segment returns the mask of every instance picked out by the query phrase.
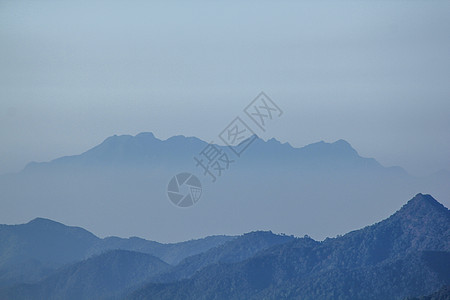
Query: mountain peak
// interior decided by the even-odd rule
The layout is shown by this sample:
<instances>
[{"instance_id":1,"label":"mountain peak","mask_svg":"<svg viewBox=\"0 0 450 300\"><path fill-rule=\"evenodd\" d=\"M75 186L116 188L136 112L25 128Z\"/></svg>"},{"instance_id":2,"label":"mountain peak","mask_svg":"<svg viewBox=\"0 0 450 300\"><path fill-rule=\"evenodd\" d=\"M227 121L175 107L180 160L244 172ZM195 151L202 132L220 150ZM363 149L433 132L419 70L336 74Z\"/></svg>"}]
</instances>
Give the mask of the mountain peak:
<instances>
[{"instance_id":1,"label":"mountain peak","mask_svg":"<svg viewBox=\"0 0 450 300\"><path fill-rule=\"evenodd\" d=\"M25 224L30 225L41 225L45 226L50 225L61 225L66 226L60 223L46 218L38 217L32 220Z\"/></svg>"},{"instance_id":2,"label":"mountain peak","mask_svg":"<svg viewBox=\"0 0 450 300\"><path fill-rule=\"evenodd\" d=\"M343 147L346 147L353 148L350 143L343 139L340 139L338 140L333 143L332 144Z\"/></svg>"},{"instance_id":3,"label":"mountain peak","mask_svg":"<svg viewBox=\"0 0 450 300\"><path fill-rule=\"evenodd\" d=\"M154 134L151 132L142 132L138 134L134 137L139 138L151 138L155 139L156 138Z\"/></svg>"},{"instance_id":4,"label":"mountain peak","mask_svg":"<svg viewBox=\"0 0 450 300\"><path fill-rule=\"evenodd\" d=\"M355 154L357 154L357 152L352 146L350 143L343 139L339 139L333 143L330 143L330 147L331 146L336 149L347 152Z\"/></svg>"},{"instance_id":5,"label":"mountain peak","mask_svg":"<svg viewBox=\"0 0 450 300\"><path fill-rule=\"evenodd\" d=\"M62 223L45 218L38 217L25 224L18 225L26 231L31 233L37 236L39 235L44 236L53 235L60 238L65 239L69 237L79 239L85 239L89 240L94 241L98 239L95 235L88 231L83 228L74 226L69 226Z\"/></svg>"},{"instance_id":6,"label":"mountain peak","mask_svg":"<svg viewBox=\"0 0 450 300\"><path fill-rule=\"evenodd\" d=\"M309 151L313 153L325 154L344 157L357 157L359 156L356 150L352 147L350 143L342 139L336 141L331 143L323 141L324 140L304 146L302 149Z\"/></svg>"},{"instance_id":7,"label":"mountain peak","mask_svg":"<svg viewBox=\"0 0 450 300\"><path fill-rule=\"evenodd\" d=\"M415 210L424 210L437 209L443 211L447 211L448 213L448 210L444 205L440 203L431 196L432 195L419 193L415 196L404 205L401 210L410 210L408 211Z\"/></svg>"},{"instance_id":8,"label":"mountain peak","mask_svg":"<svg viewBox=\"0 0 450 300\"><path fill-rule=\"evenodd\" d=\"M113 146L124 145L128 143L133 143L145 141L162 141L156 137L152 132L142 132L134 136L129 134L121 135L116 135L116 134L108 137L99 145L97 147L102 145L108 147Z\"/></svg>"},{"instance_id":9,"label":"mountain peak","mask_svg":"<svg viewBox=\"0 0 450 300\"><path fill-rule=\"evenodd\" d=\"M405 204L402 208L388 219L400 220L401 223L408 224L408 228L411 229L414 227L421 232L428 229L429 230L444 230L450 222L450 211L445 206L434 199L431 195L419 193Z\"/></svg>"}]
</instances>

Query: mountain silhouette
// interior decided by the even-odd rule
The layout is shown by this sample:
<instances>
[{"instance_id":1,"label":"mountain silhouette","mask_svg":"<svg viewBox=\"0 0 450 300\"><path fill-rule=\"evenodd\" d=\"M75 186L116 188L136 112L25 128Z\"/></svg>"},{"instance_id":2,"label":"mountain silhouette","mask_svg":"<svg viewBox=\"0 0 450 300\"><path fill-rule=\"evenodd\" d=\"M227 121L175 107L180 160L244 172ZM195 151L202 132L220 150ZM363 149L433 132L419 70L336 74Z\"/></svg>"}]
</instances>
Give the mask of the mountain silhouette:
<instances>
[{"instance_id":1,"label":"mountain silhouette","mask_svg":"<svg viewBox=\"0 0 450 300\"><path fill-rule=\"evenodd\" d=\"M409 297L404 300L446 300L450 299L450 286L445 286L443 287L437 291L429 295L420 297Z\"/></svg>"},{"instance_id":2,"label":"mountain silhouette","mask_svg":"<svg viewBox=\"0 0 450 300\"><path fill-rule=\"evenodd\" d=\"M148 239L166 242L194 239L215 234L238 235L251 231L268 230L301 236L308 234L317 239L338 235L384 218L402 204L400 200L422 191L435 195L447 205L450 188L445 171L428 178L414 178L398 167L385 167L374 159L363 157L344 139L329 143L323 141L297 148L274 139L264 140L256 136L252 137L253 141L238 158L228 146L212 144L218 151L227 155L231 163L219 174L215 170L216 182L193 158L207 159L200 153L210 144L195 137L176 136L163 140L150 133L141 133L135 136L127 135L111 136L98 145L78 155L62 157L45 163L30 163L21 173L0 177L1 196L8 211L0 210L0 217L5 222L14 223L41 215L67 223L76 223L103 236L115 235L126 236L137 235ZM202 195L195 205L184 210L179 210L168 200L167 185L175 175L185 172L193 174L201 181Z\"/></svg>"},{"instance_id":3,"label":"mountain silhouette","mask_svg":"<svg viewBox=\"0 0 450 300\"><path fill-rule=\"evenodd\" d=\"M196 272L209 265L221 263L230 263L242 261L253 256L258 252L269 248L275 245L286 243L293 240L294 236L277 235L270 232L265 232L259 231L245 234L223 244L196 255L190 256L184 259L168 272L153 278L152 281L165 282L170 282L190 277Z\"/></svg>"},{"instance_id":4,"label":"mountain silhouette","mask_svg":"<svg viewBox=\"0 0 450 300\"><path fill-rule=\"evenodd\" d=\"M135 238L129 239L112 238L104 240L94 237L94 252L102 252L74 263L65 265L32 283L22 283L0 282L0 299L14 299L330 299L348 299L399 300L417 298L435 293L431 297L445 297L447 290L439 288L450 285L450 211L428 194L418 194L389 217L374 224L338 237L317 241L307 236L299 238L262 231L253 232L226 240L223 236L219 236L222 242L204 251L192 254L192 245L199 246L202 240L180 243L180 250L186 257L171 265L152 255L129 250L107 250L112 247L136 247L143 251L154 250L154 244L160 244ZM37 219L25 225L2 225L3 233L23 227L37 236L45 236L52 232L57 236L66 229L73 237L84 238L94 236L83 229L70 227L46 219ZM32 245L33 235L23 235L21 244ZM40 247L51 255L55 243L47 244L43 243ZM177 244L168 244L168 252ZM211 239L205 238L206 244L211 246ZM102 241L106 241L106 246L98 247ZM20 268L24 267L18 262L15 267ZM29 273L34 270L25 268Z\"/></svg>"},{"instance_id":5,"label":"mountain silhouette","mask_svg":"<svg viewBox=\"0 0 450 300\"><path fill-rule=\"evenodd\" d=\"M153 256L141 253L122 250L113 250L66 267L59 270L38 284L21 285L17 288L10 290L6 289L2 297L13 299L17 298L48 299L104 299L117 296L124 291L145 281L151 276L164 271L170 268L168 264Z\"/></svg>"},{"instance_id":6,"label":"mountain silhouette","mask_svg":"<svg viewBox=\"0 0 450 300\"><path fill-rule=\"evenodd\" d=\"M77 227L69 227L57 222L42 218L36 218L28 223L19 225L0 225L0 285L19 281L20 282L36 281L47 275L53 270L63 265L84 259L87 251L99 238L84 229Z\"/></svg>"},{"instance_id":7,"label":"mountain silhouette","mask_svg":"<svg viewBox=\"0 0 450 300\"><path fill-rule=\"evenodd\" d=\"M211 236L203 239L193 240L177 243L165 244L138 238L128 238L110 237L102 239L82 228L69 226L44 218L37 218L25 224L17 225L0 225L0 287L20 282L31 283L41 280L63 266L103 253L113 250L123 250L136 251L154 256L170 264L175 264L187 257L204 252L235 238L230 236Z\"/></svg>"},{"instance_id":8,"label":"mountain silhouette","mask_svg":"<svg viewBox=\"0 0 450 300\"><path fill-rule=\"evenodd\" d=\"M417 296L427 294L450 282L450 212L430 196L418 194L396 213L383 221L337 238L327 239L322 242L316 242L307 237L267 249L242 262L227 264L210 265L186 280L164 284L150 283L146 287L132 293L128 299L315 299L402 299L409 296Z\"/></svg>"},{"instance_id":9,"label":"mountain silhouette","mask_svg":"<svg viewBox=\"0 0 450 300\"><path fill-rule=\"evenodd\" d=\"M156 138L153 133L141 133L135 136L125 135L108 137L101 144L79 155L61 157L47 163L30 163L25 167L24 172L38 171L49 169L86 167L91 168L97 166L123 166L160 167L170 168L175 163L187 164L192 162L192 156L198 153L209 144L195 137L176 136L163 140ZM294 148L288 143L282 143L274 138L265 141L254 134L255 140L248 149L246 162L244 164L266 159L274 165L294 162L313 163L317 166L327 167L327 164L337 164L341 167L346 168L357 166L361 167L385 169L374 159L360 157L355 149L346 141L341 139L333 143L327 143L323 141L300 148ZM224 151L229 147L213 144ZM400 172L404 172L401 168L395 167L394 169ZM351 162L350 166L346 164Z\"/></svg>"}]
</instances>

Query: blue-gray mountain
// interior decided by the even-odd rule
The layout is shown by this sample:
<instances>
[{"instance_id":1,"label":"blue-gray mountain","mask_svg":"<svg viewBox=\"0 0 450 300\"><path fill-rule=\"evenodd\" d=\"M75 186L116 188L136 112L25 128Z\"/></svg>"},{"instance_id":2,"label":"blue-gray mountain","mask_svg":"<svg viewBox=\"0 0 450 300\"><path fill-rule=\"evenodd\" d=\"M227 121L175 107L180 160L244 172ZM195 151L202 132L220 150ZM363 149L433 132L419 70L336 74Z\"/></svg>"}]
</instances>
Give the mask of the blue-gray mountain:
<instances>
[{"instance_id":1,"label":"blue-gray mountain","mask_svg":"<svg viewBox=\"0 0 450 300\"><path fill-rule=\"evenodd\" d=\"M262 251L242 262L210 265L197 273L189 279L170 283L150 283L145 287L132 293L128 299L312 299L365 299L388 300L428 294L450 283L450 211L430 196L418 194L396 213L383 221L340 237L317 242L309 238L297 239Z\"/></svg>"},{"instance_id":2,"label":"blue-gray mountain","mask_svg":"<svg viewBox=\"0 0 450 300\"><path fill-rule=\"evenodd\" d=\"M384 167L374 159L361 157L346 141L341 140L331 143L319 142L298 149L273 139L267 141L257 138L239 158L226 147L218 147L234 161L213 184L210 177L194 160L194 156L201 158L200 152L209 144L194 137L175 136L166 140L160 140L150 133L142 133L135 136L113 136L83 154L59 158L47 163L31 163L21 173L0 177L0 195L2 206L0 217L4 222L13 223L31 219L38 215L89 228L102 236L115 235L126 236L137 235L149 239L167 242L192 239L219 233L233 235L263 229L301 236L307 234L319 239L340 234L386 217L402 203L399 199L405 199L419 192L431 193L442 200L444 204L449 205L450 186L448 173L444 172L425 178L414 178L398 167ZM168 200L166 192L167 185L172 176L181 172L192 172L202 181L203 193L199 203L188 209L178 209Z\"/></svg>"},{"instance_id":3,"label":"blue-gray mountain","mask_svg":"<svg viewBox=\"0 0 450 300\"><path fill-rule=\"evenodd\" d=\"M67 265L51 272L34 283L19 283L3 282L3 289L0 289L0 299L77 299L110 299L121 298L147 281L158 282L190 277L191 275L209 265L242 261L254 255L259 251L293 240L293 236L276 235L270 232L254 232L238 237L223 237L220 241L229 240L222 244L216 243L217 247L210 248L203 253L192 255L194 247L197 253L206 248L204 244L211 245L211 239L216 241L217 237L208 237L201 240L191 241L170 245L163 245L168 252L174 252L171 246L176 248L180 253L176 257L190 256L175 266L171 266L155 256L134 251L120 250L110 250L77 263ZM49 246L48 252L52 253L56 250ZM22 268L22 264L16 264L15 268ZM116 246L124 246L124 244L116 244ZM108 244L108 248L114 245ZM32 272L28 268L26 272Z\"/></svg>"},{"instance_id":4,"label":"blue-gray mountain","mask_svg":"<svg viewBox=\"0 0 450 300\"><path fill-rule=\"evenodd\" d=\"M18 283L33 283L51 274L61 267L90 257L97 254L104 253L111 250L125 250L141 252L158 258L169 264L176 264L187 257L201 253L220 245L235 238L230 236L212 236L201 239L169 244L164 244L135 237L127 239L115 237L109 237L101 239L82 228L67 226L51 220L40 218L36 218L28 223L19 225L0 225L0 287Z\"/></svg>"},{"instance_id":5,"label":"blue-gray mountain","mask_svg":"<svg viewBox=\"0 0 450 300\"><path fill-rule=\"evenodd\" d=\"M405 299L408 300L449 300L450 298L450 286L445 286L443 287L437 291L429 295L416 298L417 297L412 298L412 297Z\"/></svg>"},{"instance_id":6,"label":"blue-gray mountain","mask_svg":"<svg viewBox=\"0 0 450 300\"><path fill-rule=\"evenodd\" d=\"M275 245L282 244L294 240L294 236L276 235L271 232L263 232L259 231L245 234L233 240L204 252L186 258L168 272L151 278L153 282L170 282L191 277L196 272L212 264L218 264L239 262L251 257L261 250L269 248Z\"/></svg>"},{"instance_id":7,"label":"blue-gray mountain","mask_svg":"<svg viewBox=\"0 0 450 300\"><path fill-rule=\"evenodd\" d=\"M0 295L1 299L44 299L48 300L69 299L111 299L123 296L126 291L148 280L154 275L168 270L171 266L156 257L147 254L122 250L113 250L102 254L60 269L55 272L37 284L25 284L17 285L12 288L6 288L0 291Z\"/></svg>"},{"instance_id":8,"label":"blue-gray mountain","mask_svg":"<svg viewBox=\"0 0 450 300\"><path fill-rule=\"evenodd\" d=\"M307 236L301 238L264 232L254 232L235 237L192 256L189 247L181 247L180 251L187 250L186 258L175 264L169 265L153 255L134 251L110 250L81 261L61 267L34 283L4 285L0 290L0 299L209 299L349 299L399 300L411 297L419 297L430 294L450 284L450 211L429 195L418 194L390 217L382 221L336 238L328 238L323 241L316 241ZM37 242L36 246L49 254L39 256L42 260L53 262L50 258L55 249L62 249L58 242L39 243L39 238L51 234L61 237L63 231L72 243L89 244L93 236L95 244L102 241L83 229L69 227L47 220L39 219L21 226L33 227L34 237L27 235L15 247L24 256L27 251L21 249L21 245L32 245ZM80 246L81 252L74 251L74 257L89 251L89 246ZM429 297L446 297L446 288ZM11 231L14 227L4 225L2 229ZM14 260L18 269L23 267L18 260ZM66 261L70 258L58 258L57 261ZM34 258L34 253L26 256ZM33 249L26 248L31 254ZM10 242L18 238L10 238Z\"/></svg>"}]
</instances>

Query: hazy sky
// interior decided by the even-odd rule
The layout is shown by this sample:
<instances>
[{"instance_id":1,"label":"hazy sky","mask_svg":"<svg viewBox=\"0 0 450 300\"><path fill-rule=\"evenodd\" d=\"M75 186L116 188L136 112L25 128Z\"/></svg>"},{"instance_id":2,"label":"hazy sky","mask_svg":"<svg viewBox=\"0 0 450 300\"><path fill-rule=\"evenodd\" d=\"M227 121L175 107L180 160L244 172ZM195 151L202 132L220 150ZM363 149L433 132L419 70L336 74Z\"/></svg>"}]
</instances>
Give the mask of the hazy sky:
<instances>
[{"instance_id":1,"label":"hazy sky","mask_svg":"<svg viewBox=\"0 0 450 300\"><path fill-rule=\"evenodd\" d=\"M134 134L151 130L160 139L179 134L194 135L206 140L217 140L217 134L263 89L286 113L262 137L275 137L299 147L320 140L346 139L364 156L374 157L385 165L400 165L413 174L430 173L450 166L450 1L215 1L0 1L0 173L20 170L28 161L46 161L60 156L81 153L113 134Z\"/></svg>"}]
</instances>

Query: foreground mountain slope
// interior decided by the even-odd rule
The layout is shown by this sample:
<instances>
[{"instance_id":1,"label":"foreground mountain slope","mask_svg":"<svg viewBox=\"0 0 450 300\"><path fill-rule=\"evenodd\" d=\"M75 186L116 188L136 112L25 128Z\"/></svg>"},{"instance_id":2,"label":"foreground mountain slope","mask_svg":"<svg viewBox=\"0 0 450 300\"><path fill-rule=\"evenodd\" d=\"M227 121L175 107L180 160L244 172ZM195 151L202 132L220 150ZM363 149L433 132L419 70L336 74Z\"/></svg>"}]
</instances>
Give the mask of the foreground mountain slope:
<instances>
[{"instance_id":1,"label":"foreground mountain slope","mask_svg":"<svg viewBox=\"0 0 450 300\"><path fill-rule=\"evenodd\" d=\"M260 231L245 234L214 248L199 254L187 257L168 272L159 276L152 278L152 282L167 282L174 281L190 277L196 272L210 265L221 263L232 263L242 261L253 256L260 251L267 249L276 245L283 244L288 242L294 240L294 236L277 235L270 232L264 232Z\"/></svg>"},{"instance_id":2,"label":"foreground mountain slope","mask_svg":"<svg viewBox=\"0 0 450 300\"><path fill-rule=\"evenodd\" d=\"M120 250L114 250L88 259L61 269L40 283L31 285L21 285L8 289L0 290L0 295L2 299L72 299L76 300L83 299L104 299L118 296L127 289L138 285L158 273L163 272L170 268L169 265L157 258L143 253Z\"/></svg>"},{"instance_id":3,"label":"foreground mountain slope","mask_svg":"<svg viewBox=\"0 0 450 300\"><path fill-rule=\"evenodd\" d=\"M416 298L408 298L405 300L449 300L450 298L450 286L445 286L443 287L437 291L429 295Z\"/></svg>"},{"instance_id":4,"label":"foreground mountain slope","mask_svg":"<svg viewBox=\"0 0 450 300\"><path fill-rule=\"evenodd\" d=\"M236 262L252 256L259 251L293 240L291 236L276 235L270 232L254 232L232 239L224 244L211 249L202 254L198 254L183 260L178 266L173 267L157 258L143 253L121 250L110 251L62 268L54 272L50 277L33 284L21 284L6 288L0 289L0 299L106 299L119 297L146 281L154 281L171 280L189 276L206 266L220 262ZM189 248L182 248L190 252Z\"/></svg>"},{"instance_id":5,"label":"foreground mountain slope","mask_svg":"<svg viewBox=\"0 0 450 300\"><path fill-rule=\"evenodd\" d=\"M86 252L94 243L100 239L86 230L78 227L67 226L57 222L41 218L36 218L28 223L19 225L0 225L0 252L1 254L0 263L9 263L13 264L31 259L35 259L44 263L55 264L63 264L83 259Z\"/></svg>"},{"instance_id":6,"label":"foreground mountain slope","mask_svg":"<svg viewBox=\"0 0 450 300\"><path fill-rule=\"evenodd\" d=\"M19 225L0 225L0 286L4 286L10 284L18 282L30 282L38 280L44 277L57 267L84 259L87 251L100 239L91 233L82 228L66 226L60 223L41 218L36 218L28 223Z\"/></svg>"},{"instance_id":7,"label":"foreground mountain slope","mask_svg":"<svg viewBox=\"0 0 450 300\"><path fill-rule=\"evenodd\" d=\"M157 257L171 265L175 265L187 257L199 254L221 245L227 242L234 240L236 237L233 236L218 235L176 243L169 243L165 244L136 237L127 238L109 237L103 239L95 243L92 248L88 251L88 255L96 254L116 249L126 250L146 253Z\"/></svg>"},{"instance_id":8,"label":"foreground mountain slope","mask_svg":"<svg viewBox=\"0 0 450 300\"><path fill-rule=\"evenodd\" d=\"M0 225L0 287L20 283L30 283L38 281L49 275L58 268L68 264L80 261L94 255L113 250L127 250L141 252L155 256L170 264L175 264L189 256L201 253L233 239L231 236L213 236L201 239L169 244L165 244L138 238L126 238L110 237L101 239L84 229L65 225L48 219L37 218L25 224L15 225Z\"/></svg>"},{"instance_id":9,"label":"foreground mountain slope","mask_svg":"<svg viewBox=\"0 0 450 300\"><path fill-rule=\"evenodd\" d=\"M130 295L128 299L377 299L402 299L408 296L415 296L427 294L450 282L450 211L428 195L419 194L389 218L376 224L335 239L328 239L320 243L305 238L268 249L241 263L212 265L194 275L191 279L165 284L150 284Z\"/></svg>"}]
</instances>

